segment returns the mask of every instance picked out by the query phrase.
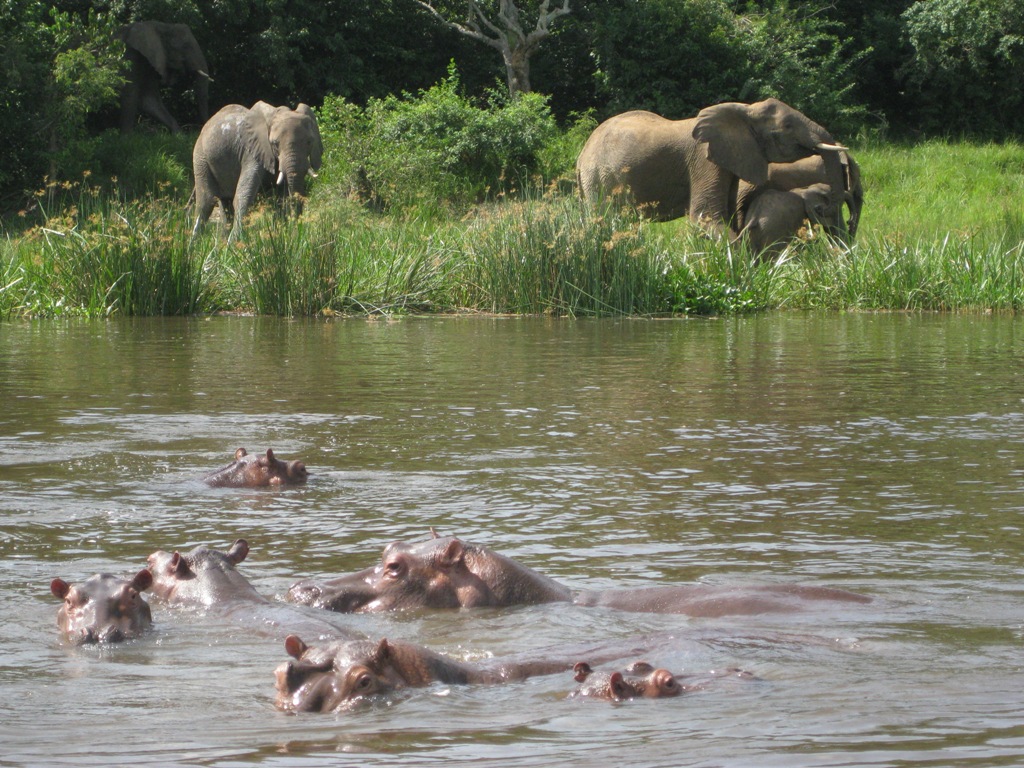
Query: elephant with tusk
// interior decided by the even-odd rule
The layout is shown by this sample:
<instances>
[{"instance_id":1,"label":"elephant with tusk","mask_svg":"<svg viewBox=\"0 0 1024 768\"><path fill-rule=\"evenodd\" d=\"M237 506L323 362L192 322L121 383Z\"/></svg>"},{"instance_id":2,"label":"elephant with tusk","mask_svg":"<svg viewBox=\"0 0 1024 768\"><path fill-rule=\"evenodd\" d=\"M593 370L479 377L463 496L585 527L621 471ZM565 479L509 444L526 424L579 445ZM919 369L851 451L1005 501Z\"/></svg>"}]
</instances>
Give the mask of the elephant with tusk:
<instances>
[{"instance_id":1,"label":"elephant with tusk","mask_svg":"<svg viewBox=\"0 0 1024 768\"><path fill-rule=\"evenodd\" d=\"M184 24L174 24L155 21L139 21L120 28L117 36L125 44L125 57L129 66L125 83L121 91L121 112L120 129L123 134L132 133L139 111L161 123L174 133L180 133L180 126L164 105L160 96L161 87L183 78L190 81L194 91L199 119L205 122L209 116L208 92L211 79L206 59L190 28Z\"/></svg>"},{"instance_id":2,"label":"elephant with tusk","mask_svg":"<svg viewBox=\"0 0 1024 768\"><path fill-rule=\"evenodd\" d=\"M632 111L612 117L598 126L589 138L577 159L577 179L581 196L590 203L619 198L639 207L640 211L655 221L668 221L688 215L693 222L723 233L735 224L737 188L741 179L759 187L767 183L769 163L786 163L812 156L821 156L830 178L840 179L844 172L841 157L846 148L836 143L827 130L793 108L774 98L752 104L724 103L702 109L696 117L674 121L646 111ZM841 183L832 194L842 194Z\"/></svg>"},{"instance_id":3,"label":"elephant with tusk","mask_svg":"<svg viewBox=\"0 0 1024 768\"><path fill-rule=\"evenodd\" d=\"M231 240L240 235L243 219L263 182L272 182L282 201L282 207L290 207L296 216L302 215L307 173L315 177L322 161L323 147L314 111L307 105L301 104L294 110L287 107L276 107L261 101L249 108L235 104L224 107L204 125L193 151L196 216L193 238L201 232L215 205L219 204L226 221L228 212L233 212L234 220L230 235Z\"/></svg>"}]
</instances>

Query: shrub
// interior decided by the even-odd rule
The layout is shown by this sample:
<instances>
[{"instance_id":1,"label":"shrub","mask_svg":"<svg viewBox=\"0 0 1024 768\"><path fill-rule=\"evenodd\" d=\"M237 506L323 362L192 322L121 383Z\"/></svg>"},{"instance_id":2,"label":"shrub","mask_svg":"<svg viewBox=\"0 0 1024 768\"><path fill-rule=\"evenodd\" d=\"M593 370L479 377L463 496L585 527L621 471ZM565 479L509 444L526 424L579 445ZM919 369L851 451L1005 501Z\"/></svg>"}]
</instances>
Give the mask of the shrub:
<instances>
[{"instance_id":1,"label":"shrub","mask_svg":"<svg viewBox=\"0 0 1024 768\"><path fill-rule=\"evenodd\" d=\"M347 173L347 187L385 208L434 207L440 201L460 207L522 187L525 181L542 169L541 152L559 132L544 95L526 94L514 99L493 90L483 104L475 103L460 93L458 74L451 67L447 79L413 97L409 94L371 100L363 112L333 96L324 103L322 126L326 150Z\"/></svg>"}]
</instances>

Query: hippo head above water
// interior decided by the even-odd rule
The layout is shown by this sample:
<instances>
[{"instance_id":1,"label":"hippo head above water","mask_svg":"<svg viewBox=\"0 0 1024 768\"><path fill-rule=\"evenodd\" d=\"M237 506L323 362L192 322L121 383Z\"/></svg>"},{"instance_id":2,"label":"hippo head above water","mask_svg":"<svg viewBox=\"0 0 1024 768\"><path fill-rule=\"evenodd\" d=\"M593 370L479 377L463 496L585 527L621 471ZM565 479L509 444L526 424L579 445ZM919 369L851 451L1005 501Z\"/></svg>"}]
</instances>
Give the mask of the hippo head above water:
<instances>
[{"instance_id":1,"label":"hippo head above water","mask_svg":"<svg viewBox=\"0 0 1024 768\"><path fill-rule=\"evenodd\" d=\"M152 626L151 609L140 593L151 586L153 579L149 570L143 569L130 580L107 574L97 574L78 584L72 585L57 577L50 584L51 594L64 601L58 613L57 623L64 637L73 644L110 643L122 641L136 637Z\"/></svg>"},{"instance_id":2,"label":"hippo head above water","mask_svg":"<svg viewBox=\"0 0 1024 768\"><path fill-rule=\"evenodd\" d=\"M233 462L222 468L206 476L204 480L207 484L216 487L259 487L276 486L305 483L309 473L303 462L298 460L284 461L277 459L270 448L263 454L250 455L243 446L236 450Z\"/></svg>"},{"instance_id":3,"label":"hippo head above water","mask_svg":"<svg viewBox=\"0 0 1024 768\"><path fill-rule=\"evenodd\" d=\"M692 688L681 684L674 674L665 669L655 668L647 662L640 661L633 664L625 672L595 673L587 662L579 662L574 667L574 679L582 685L571 695L608 699L615 701L623 701L635 698L658 698L678 696Z\"/></svg>"},{"instance_id":4,"label":"hippo head above water","mask_svg":"<svg viewBox=\"0 0 1024 768\"><path fill-rule=\"evenodd\" d=\"M286 652L295 660L283 663L275 670L276 692L276 707L287 712L335 712L384 699L403 688L423 686L435 681L458 683L470 681L465 665L415 644L364 640L334 642L324 646L310 647L296 635L289 635L285 641Z\"/></svg>"},{"instance_id":5,"label":"hippo head above water","mask_svg":"<svg viewBox=\"0 0 1024 768\"><path fill-rule=\"evenodd\" d=\"M570 590L547 577L513 560L484 547L464 542L452 537L435 538L415 544L395 542L385 546L379 565L323 582L304 581L291 586L288 600L341 612L377 612L425 608L495 607L571 600Z\"/></svg>"},{"instance_id":6,"label":"hippo head above water","mask_svg":"<svg viewBox=\"0 0 1024 768\"><path fill-rule=\"evenodd\" d=\"M232 600L264 600L246 578L236 570L236 566L245 559L250 548L244 539L237 539L226 553L203 546L199 546L184 555L177 551L170 553L159 549L148 557L149 570L153 573L152 593L162 599L175 602L209 605Z\"/></svg>"}]
</instances>

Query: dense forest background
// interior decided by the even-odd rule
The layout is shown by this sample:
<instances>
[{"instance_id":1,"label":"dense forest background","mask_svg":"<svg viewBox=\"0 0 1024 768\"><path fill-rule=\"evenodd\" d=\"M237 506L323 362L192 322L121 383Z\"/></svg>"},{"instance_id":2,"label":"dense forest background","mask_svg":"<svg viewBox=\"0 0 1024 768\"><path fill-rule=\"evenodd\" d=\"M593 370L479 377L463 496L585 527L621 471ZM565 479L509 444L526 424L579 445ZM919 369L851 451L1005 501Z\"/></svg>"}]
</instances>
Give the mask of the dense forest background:
<instances>
[{"instance_id":1,"label":"dense forest background","mask_svg":"<svg viewBox=\"0 0 1024 768\"><path fill-rule=\"evenodd\" d=\"M947 136L1001 139L1024 134L1024 2L1012 0L572 0L570 13L553 22L550 35L531 58L531 81L558 119L567 122L586 112L598 119L629 109L645 108L673 118L689 116L711 103L778 97L804 111L844 140ZM449 28L411 0L0 0L0 128L6 143L0 164L0 195L6 197L39 184L56 154L75 146L75 141L115 126L122 49L111 38L120 24L145 18L188 23L204 50L211 67L210 112L227 103L321 104L331 95L358 105L393 94L419 92L444 79L454 61L461 87L470 98L505 88L505 70L498 52ZM467 0L438 0L431 4L449 19L465 18ZM165 98L172 112L186 119L195 113L187 92ZM526 28L536 22L539 0L517 0ZM499 0L477 0L484 11L494 12Z\"/></svg>"}]
</instances>

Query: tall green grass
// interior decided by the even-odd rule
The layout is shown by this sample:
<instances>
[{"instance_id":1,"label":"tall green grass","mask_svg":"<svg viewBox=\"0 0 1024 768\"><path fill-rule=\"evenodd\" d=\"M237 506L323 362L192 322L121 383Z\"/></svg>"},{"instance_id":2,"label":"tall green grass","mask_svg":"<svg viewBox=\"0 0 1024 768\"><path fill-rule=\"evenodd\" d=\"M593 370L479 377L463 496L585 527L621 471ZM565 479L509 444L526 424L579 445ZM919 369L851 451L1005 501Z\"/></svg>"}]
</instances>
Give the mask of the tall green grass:
<instances>
[{"instance_id":1,"label":"tall green grass","mask_svg":"<svg viewBox=\"0 0 1024 768\"><path fill-rule=\"evenodd\" d=\"M191 314L233 311L289 316L474 310L487 312L577 315L723 314L781 308L848 310L1018 311L1024 303L1024 146L933 142L912 146L869 146L856 151L866 184L866 204L858 242L846 247L818 237L796 242L775 260L759 261L741 249L696 230L686 221L652 224L624 210L598 213L583 208L571 189L530 194L483 204L458 215L449 208L413 208L381 216L327 188L315 191L300 222L284 220L264 210L250 217L242 240L228 244L213 226L193 243L182 194L124 202L120 196L84 187L59 206L39 212L40 225L9 232L0 246L0 316Z\"/></svg>"}]
</instances>

